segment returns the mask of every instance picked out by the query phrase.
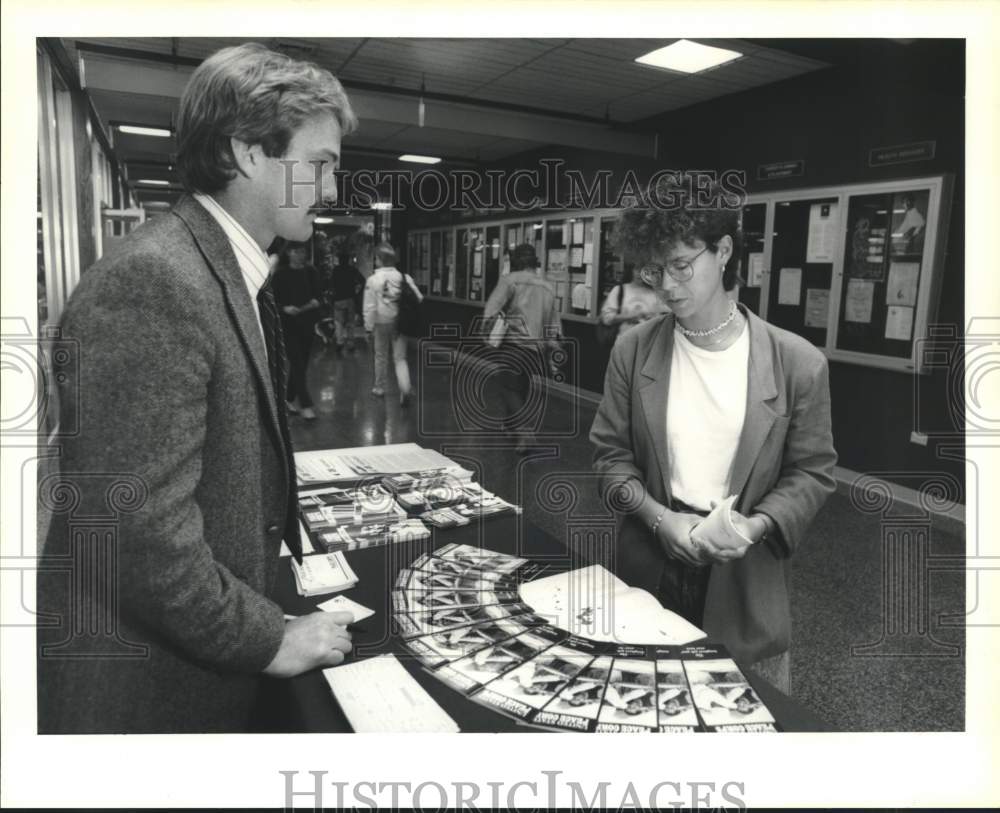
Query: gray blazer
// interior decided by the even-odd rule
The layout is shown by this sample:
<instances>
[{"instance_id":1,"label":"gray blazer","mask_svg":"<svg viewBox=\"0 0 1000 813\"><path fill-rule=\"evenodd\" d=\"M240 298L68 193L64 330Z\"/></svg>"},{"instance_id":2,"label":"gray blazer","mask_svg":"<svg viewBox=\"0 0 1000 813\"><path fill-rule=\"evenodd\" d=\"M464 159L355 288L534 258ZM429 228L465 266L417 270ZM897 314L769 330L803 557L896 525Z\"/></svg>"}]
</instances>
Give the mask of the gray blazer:
<instances>
[{"instance_id":1,"label":"gray blazer","mask_svg":"<svg viewBox=\"0 0 1000 813\"><path fill-rule=\"evenodd\" d=\"M137 228L122 244L85 273L68 304L61 324L64 337L80 343L79 373L60 386L60 424L79 427L78 434L63 441L59 480L42 484L39 496L56 510L45 547L47 571L38 577L40 647L38 711L40 732L213 732L245 730L263 670L274 657L283 638L283 611L266 596L276 583L279 547L287 522L294 522L294 491L256 311L225 233L199 204L186 196L173 211ZM86 535L88 517L103 518L108 548Z\"/></svg>"},{"instance_id":2,"label":"gray blazer","mask_svg":"<svg viewBox=\"0 0 1000 813\"><path fill-rule=\"evenodd\" d=\"M821 352L801 337L773 326L741 307L749 322L750 342L746 415L730 478L730 493L739 494L735 507L742 513L764 512L774 519L781 533L769 544L752 546L741 560L712 567L709 581L703 629L747 664L787 650L790 642L788 558L803 539L807 526L836 485L832 474L837 457L833 447L827 362ZM650 532L629 510L642 488L661 504L669 504L670 465L666 435L666 412L674 334L673 315L665 315L630 330L614 345L606 375L604 394L589 436L595 446L594 465L610 502L620 508L616 567L624 581L656 593L666 556Z\"/></svg>"}]
</instances>

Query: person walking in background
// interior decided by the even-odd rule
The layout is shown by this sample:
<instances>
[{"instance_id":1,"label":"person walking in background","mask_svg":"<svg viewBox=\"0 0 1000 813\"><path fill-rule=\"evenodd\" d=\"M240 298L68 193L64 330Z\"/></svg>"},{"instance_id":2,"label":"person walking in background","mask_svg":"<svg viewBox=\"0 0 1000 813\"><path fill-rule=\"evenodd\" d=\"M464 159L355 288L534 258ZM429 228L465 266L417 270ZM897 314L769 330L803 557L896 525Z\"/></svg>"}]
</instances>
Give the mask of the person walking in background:
<instances>
[{"instance_id":1,"label":"person walking in background","mask_svg":"<svg viewBox=\"0 0 1000 813\"><path fill-rule=\"evenodd\" d=\"M349 262L347 252L338 253L337 262L331 274L330 296L332 303L336 348L338 354L342 353L345 347L351 352L354 348L354 328L356 320L356 298L364 289L365 279L357 268Z\"/></svg>"},{"instance_id":2,"label":"person walking in background","mask_svg":"<svg viewBox=\"0 0 1000 813\"><path fill-rule=\"evenodd\" d=\"M516 246L511 252L510 261L511 272L501 278L489 297L484 310L484 318L490 320L503 314L508 327L501 343L501 371L498 376L502 389L506 429L518 438L517 451L523 455L534 443L534 433L531 427L533 414L526 410L533 373L544 380L546 373L546 352L559 348L561 322L553 287L536 273L537 257L534 247L527 243Z\"/></svg>"},{"instance_id":3,"label":"person walking in background","mask_svg":"<svg viewBox=\"0 0 1000 813\"><path fill-rule=\"evenodd\" d=\"M308 420L316 419L312 399L307 386L307 372L309 357L313 341L315 324L320 314L322 295L319 275L315 267L306 262L306 247L302 244L290 244L280 255L272 282L275 297L281 312L281 320L286 352L289 362L289 375L287 395L288 412L295 414L301 412L302 417Z\"/></svg>"},{"instance_id":4,"label":"person walking in background","mask_svg":"<svg viewBox=\"0 0 1000 813\"><path fill-rule=\"evenodd\" d=\"M395 267L397 257L395 249L388 242L381 242L376 247L374 253L375 270L365 283L363 308L365 331L373 335L374 355L374 385L371 393L378 398L385 395L390 355L393 359L400 393L400 404L405 407L409 404L412 389L407 357L407 339L398 330L399 302L403 284L409 285L420 302L423 297L414 282Z\"/></svg>"},{"instance_id":5,"label":"person walking in background","mask_svg":"<svg viewBox=\"0 0 1000 813\"><path fill-rule=\"evenodd\" d=\"M611 289L600 310L599 318L602 324L612 327L617 325L618 329L615 341L631 329L647 320L665 313L669 310L658 293L662 283L662 270L655 266L645 266L637 275L629 267L626 271L625 281Z\"/></svg>"}]
</instances>

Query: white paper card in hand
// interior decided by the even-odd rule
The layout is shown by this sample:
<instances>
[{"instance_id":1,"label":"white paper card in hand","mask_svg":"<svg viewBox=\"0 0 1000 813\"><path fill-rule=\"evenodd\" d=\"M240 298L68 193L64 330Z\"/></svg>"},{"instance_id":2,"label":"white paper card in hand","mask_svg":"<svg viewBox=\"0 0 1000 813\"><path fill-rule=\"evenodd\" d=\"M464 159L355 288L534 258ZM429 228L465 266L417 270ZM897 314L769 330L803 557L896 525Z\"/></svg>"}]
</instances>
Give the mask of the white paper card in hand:
<instances>
[{"instance_id":1,"label":"white paper card in hand","mask_svg":"<svg viewBox=\"0 0 1000 813\"><path fill-rule=\"evenodd\" d=\"M355 732L430 733L456 733L461 730L451 717L434 701L426 691L406 670L392 654L386 654L342 666L325 669L323 673L337 701Z\"/></svg>"},{"instance_id":2,"label":"white paper card in hand","mask_svg":"<svg viewBox=\"0 0 1000 813\"><path fill-rule=\"evenodd\" d=\"M732 549L740 549L754 542L737 530L732 520L732 507L736 499L736 495L732 495L716 505L710 514L697 525L693 531L695 538L710 540L715 546Z\"/></svg>"},{"instance_id":3,"label":"white paper card in hand","mask_svg":"<svg viewBox=\"0 0 1000 813\"><path fill-rule=\"evenodd\" d=\"M350 612L353 616L353 622L356 623L373 615L376 612L344 596L337 596L317 605L319 609L329 612Z\"/></svg>"},{"instance_id":4,"label":"white paper card in hand","mask_svg":"<svg viewBox=\"0 0 1000 813\"><path fill-rule=\"evenodd\" d=\"M312 596L351 588L357 584L357 578L340 551L334 553L316 554L303 557L301 565L292 558L291 565L300 595Z\"/></svg>"}]
</instances>

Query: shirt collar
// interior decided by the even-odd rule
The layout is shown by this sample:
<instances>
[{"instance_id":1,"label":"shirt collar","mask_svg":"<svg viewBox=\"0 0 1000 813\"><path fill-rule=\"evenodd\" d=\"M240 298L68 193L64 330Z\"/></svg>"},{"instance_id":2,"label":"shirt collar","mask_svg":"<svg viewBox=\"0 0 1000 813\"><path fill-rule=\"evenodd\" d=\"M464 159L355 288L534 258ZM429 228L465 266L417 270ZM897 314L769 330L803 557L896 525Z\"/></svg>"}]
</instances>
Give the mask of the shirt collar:
<instances>
[{"instance_id":1,"label":"shirt collar","mask_svg":"<svg viewBox=\"0 0 1000 813\"><path fill-rule=\"evenodd\" d=\"M210 213L223 230L229 240L251 296L255 300L260 289L266 282L270 272L271 265L267 255L239 222L211 196L203 193L196 193L192 196Z\"/></svg>"}]
</instances>

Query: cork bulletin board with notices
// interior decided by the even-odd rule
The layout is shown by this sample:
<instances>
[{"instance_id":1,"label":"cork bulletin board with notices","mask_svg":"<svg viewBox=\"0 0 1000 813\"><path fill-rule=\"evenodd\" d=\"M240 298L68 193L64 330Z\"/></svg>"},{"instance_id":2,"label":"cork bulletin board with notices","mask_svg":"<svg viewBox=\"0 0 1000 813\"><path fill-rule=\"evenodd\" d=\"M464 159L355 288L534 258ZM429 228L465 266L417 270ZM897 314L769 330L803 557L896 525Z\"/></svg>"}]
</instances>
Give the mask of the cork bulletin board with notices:
<instances>
[{"instance_id":1,"label":"cork bulletin board with notices","mask_svg":"<svg viewBox=\"0 0 1000 813\"><path fill-rule=\"evenodd\" d=\"M925 372L921 346L935 317L945 251L952 185L950 175L905 180L819 188L750 196L748 206L767 207L763 245L747 259L742 273L759 304L759 314L768 321L804 336L834 360L904 371Z\"/></svg>"}]
</instances>

